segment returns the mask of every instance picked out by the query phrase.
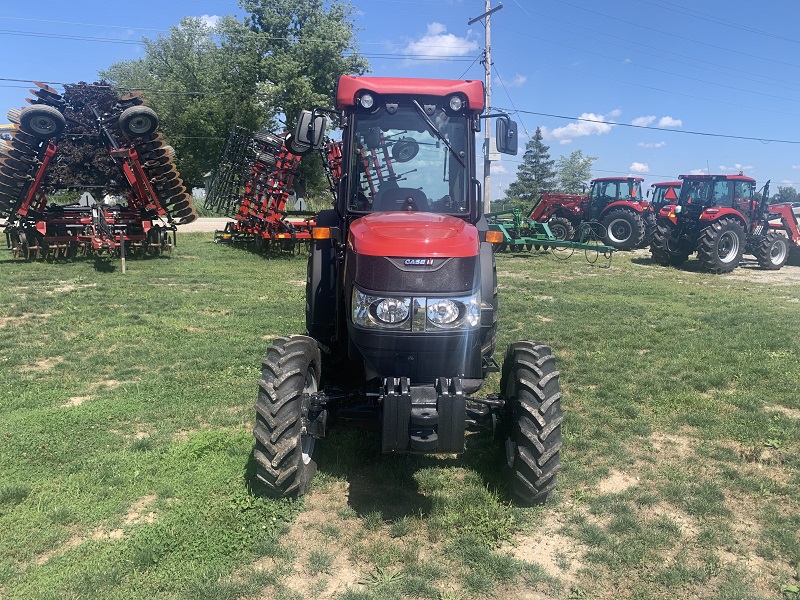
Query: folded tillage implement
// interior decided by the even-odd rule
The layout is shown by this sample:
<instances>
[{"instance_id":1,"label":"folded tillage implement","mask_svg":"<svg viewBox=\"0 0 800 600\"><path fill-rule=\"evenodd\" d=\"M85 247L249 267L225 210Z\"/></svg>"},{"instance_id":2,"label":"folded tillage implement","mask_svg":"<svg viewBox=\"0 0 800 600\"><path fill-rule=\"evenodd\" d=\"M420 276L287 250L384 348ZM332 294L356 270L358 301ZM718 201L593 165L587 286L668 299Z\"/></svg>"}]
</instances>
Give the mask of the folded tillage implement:
<instances>
[{"instance_id":1,"label":"folded tillage implement","mask_svg":"<svg viewBox=\"0 0 800 600\"><path fill-rule=\"evenodd\" d=\"M252 243L258 251L273 249L281 251L294 251L299 245L310 242L314 213L286 210L292 185L297 174L301 155L292 151L285 135L278 135L267 132L254 133L236 126L230 135L205 202L206 208L236 218L222 231L216 231L215 242Z\"/></svg>"},{"instance_id":2,"label":"folded tillage implement","mask_svg":"<svg viewBox=\"0 0 800 600\"><path fill-rule=\"evenodd\" d=\"M27 100L30 106L9 110L8 119L17 126L8 139L0 141L0 219L5 219L7 244L15 257L29 260L90 255L158 254L171 251L177 226L194 221L197 215L172 159L174 152L157 134L158 117L136 93L119 97L106 86L67 85L63 96L48 85L36 83L39 89L31 90L34 98ZM49 204L44 190L75 186L63 182L83 167L102 173L109 164L112 168L101 188L110 191L126 190L123 204L66 205ZM67 158L87 150L87 145L94 156L71 164ZM65 160L59 161L63 152Z\"/></svg>"}]
</instances>

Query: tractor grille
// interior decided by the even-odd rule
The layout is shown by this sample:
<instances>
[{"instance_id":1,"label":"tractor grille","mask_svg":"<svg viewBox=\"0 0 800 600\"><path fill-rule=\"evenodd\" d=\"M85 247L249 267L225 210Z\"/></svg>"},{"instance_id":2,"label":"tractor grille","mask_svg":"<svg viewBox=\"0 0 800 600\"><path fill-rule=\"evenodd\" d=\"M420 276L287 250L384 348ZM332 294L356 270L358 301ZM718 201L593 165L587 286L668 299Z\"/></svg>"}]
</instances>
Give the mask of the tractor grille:
<instances>
[{"instance_id":1,"label":"tractor grille","mask_svg":"<svg viewBox=\"0 0 800 600\"><path fill-rule=\"evenodd\" d=\"M413 293L430 296L434 294L469 294L478 286L478 257L436 259L443 261L432 266L405 266L402 260L384 257L357 255L350 253L347 260L353 267L354 281L360 288L374 292Z\"/></svg>"}]
</instances>

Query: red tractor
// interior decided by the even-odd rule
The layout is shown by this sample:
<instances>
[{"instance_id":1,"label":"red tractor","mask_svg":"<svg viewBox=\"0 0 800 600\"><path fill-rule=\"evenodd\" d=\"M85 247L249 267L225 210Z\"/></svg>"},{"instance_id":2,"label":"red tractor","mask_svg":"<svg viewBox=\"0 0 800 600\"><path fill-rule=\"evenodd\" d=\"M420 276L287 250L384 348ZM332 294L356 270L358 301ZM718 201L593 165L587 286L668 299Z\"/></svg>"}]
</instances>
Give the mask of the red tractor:
<instances>
[{"instance_id":1,"label":"red tractor","mask_svg":"<svg viewBox=\"0 0 800 600\"><path fill-rule=\"evenodd\" d=\"M485 425L503 439L510 488L519 502L543 503L554 489L560 460L562 414L559 375L549 346L527 341L511 343L504 356L500 394L477 395L488 373L500 370L493 358L498 317L497 275L492 244L503 240L499 232L491 232L482 213L481 191L476 172L476 136L486 115L482 82L342 76L335 90L336 110L304 111L286 145L296 153L325 147L326 114L337 114L342 133L341 154L336 155L334 208L319 212L313 232L314 241L308 261L306 296L306 334L276 339L267 350L257 394L254 455L257 477L274 496L303 495L316 470L314 451L333 422L377 428L383 453L461 453L464 449L466 428ZM516 125L503 114L497 121L497 147L502 153L516 154Z\"/></svg>"},{"instance_id":2,"label":"red tractor","mask_svg":"<svg viewBox=\"0 0 800 600\"><path fill-rule=\"evenodd\" d=\"M744 252L755 256L761 268L775 270L782 268L788 258L791 245L800 246L800 235L797 222L789 204L769 205L769 181L764 187L761 198L756 197L756 181L740 173L739 175L681 175L682 185L677 203L662 206L651 246L652 258L660 264L677 266L685 262L694 251L706 270L716 274L730 272L739 264Z\"/></svg>"},{"instance_id":3,"label":"red tractor","mask_svg":"<svg viewBox=\"0 0 800 600\"><path fill-rule=\"evenodd\" d=\"M640 247L645 243L646 227L646 216L648 205L642 194L641 183L644 179L636 177L614 177L591 180L589 197L569 194L544 194L532 209L529 218L541 222L547 222L554 236L559 239L568 240L583 237L582 229L589 228L608 245L621 250L629 250Z\"/></svg>"},{"instance_id":4,"label":"red tractor","mask_svg":"<svg viewBox=\"0 0 800 600\"><path fill-rule=\"evenodd\" d=\"M650 245L657 222L659 211L665 204L676 204L681 185L681 181L671 181L669 182L659 182L651 184L651 188L647 193L649 200L649 205L645 216L646 232L646 245Z\"/></svg>"}]
</instances>

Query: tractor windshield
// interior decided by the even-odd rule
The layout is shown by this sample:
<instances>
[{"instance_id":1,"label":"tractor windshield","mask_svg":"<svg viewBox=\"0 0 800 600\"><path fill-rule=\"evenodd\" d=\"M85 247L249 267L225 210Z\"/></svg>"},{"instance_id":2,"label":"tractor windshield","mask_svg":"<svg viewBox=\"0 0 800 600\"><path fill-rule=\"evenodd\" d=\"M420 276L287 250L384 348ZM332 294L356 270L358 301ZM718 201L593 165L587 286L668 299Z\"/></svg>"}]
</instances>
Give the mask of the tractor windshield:
<instances>
[{"instance_id":1,"label":"tractor windshield","mask_svg":"<svg viewBox=\"0 0 800 600\"><path fill-rule=\"evenodd\" d=\"M430 124L413 106L399 106L392 115L382 108L373 114L355 114L351 164L349 210L360 212L377 212L406 210L464 215L469 212L467 187L468 137L471 133L466 117L449 115L440 107L429 116Z\"/></svg>"},{"instance_id":2,"label":"tractor windshield","mask_svg":"<svg viewBox=\"0 0 800 600\"><path fill-rule=\"evenodd\" d=\"M590 198L593 202L605 205L617 201L624 200L637 202L642 200L641 182L628 180L595 180L590 191Z\"/></svg>"}]
</instances>

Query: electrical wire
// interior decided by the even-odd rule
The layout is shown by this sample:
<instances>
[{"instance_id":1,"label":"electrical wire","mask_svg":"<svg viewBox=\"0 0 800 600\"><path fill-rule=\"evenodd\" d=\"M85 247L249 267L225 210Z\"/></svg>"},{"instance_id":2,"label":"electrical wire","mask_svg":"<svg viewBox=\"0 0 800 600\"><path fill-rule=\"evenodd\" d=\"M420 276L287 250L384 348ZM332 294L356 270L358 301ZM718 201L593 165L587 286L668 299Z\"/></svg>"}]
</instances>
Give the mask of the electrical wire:
<instances>
[{"instance_id":1,"label":"electrical wire","mask_svg":"<svg viewBox=\"0 0 800 600\"><path fill-rule=\"evenodd\" d=\"M694 131L681 129L681 130L657 127L611 122L603 120L591 119L580 117L572 117L561 115L522 110L512 110L504 109L508 112L533 115L554 118L595 123L600 123L613 126L650 130L690 135L751 141L758 141L764 143L800 144L800 140L788 140L745 136ZM498 110L504 110L499 107Z\"/></svg>"}]
</instances>

